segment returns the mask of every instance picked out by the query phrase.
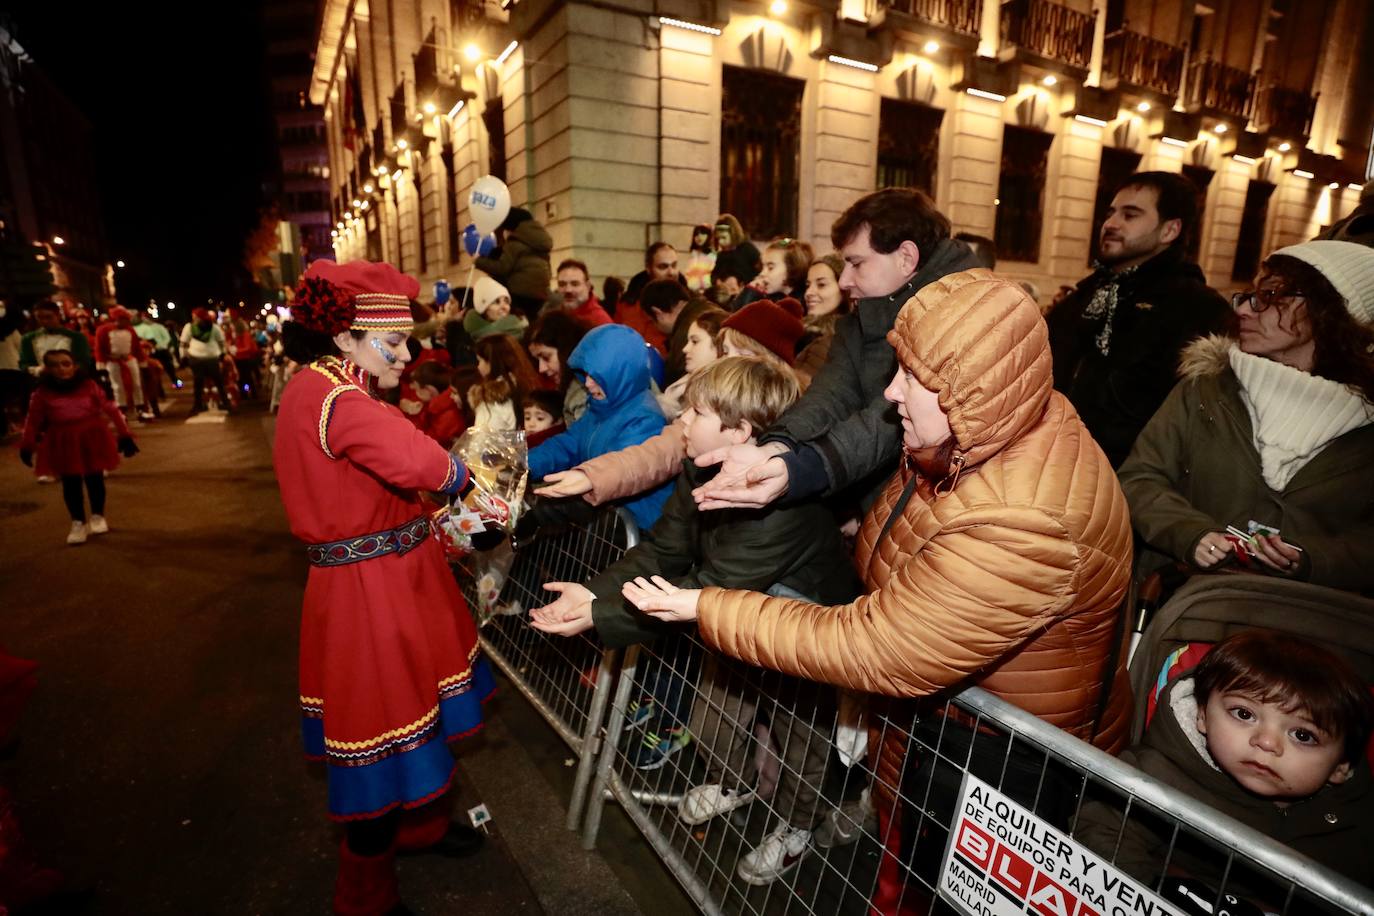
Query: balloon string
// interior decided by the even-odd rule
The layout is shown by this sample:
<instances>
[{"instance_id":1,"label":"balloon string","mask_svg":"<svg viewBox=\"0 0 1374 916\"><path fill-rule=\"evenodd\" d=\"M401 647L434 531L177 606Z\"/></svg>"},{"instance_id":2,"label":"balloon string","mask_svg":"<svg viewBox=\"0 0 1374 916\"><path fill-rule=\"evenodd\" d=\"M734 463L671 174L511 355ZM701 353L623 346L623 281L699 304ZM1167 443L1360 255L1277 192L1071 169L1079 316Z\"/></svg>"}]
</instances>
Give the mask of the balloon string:
<instances>
[{"instance_id":1,"label":"balloon string","mask_svg":"<svg viewBox=\"0 0 1374 916\"><path fill-rule=\"evenodd\" d=\"M475 253L472 257L472 263L470 266L469 275L464 290L462 309L465 312L469 306L470 298L472 294L472 279L475 272L475 261L477 256ZM487 234L481 238L492 238L493 242L495 241L495 232ZM481 245L479 240L478 250L480 253Z\"/></svg>"}]
</instances>

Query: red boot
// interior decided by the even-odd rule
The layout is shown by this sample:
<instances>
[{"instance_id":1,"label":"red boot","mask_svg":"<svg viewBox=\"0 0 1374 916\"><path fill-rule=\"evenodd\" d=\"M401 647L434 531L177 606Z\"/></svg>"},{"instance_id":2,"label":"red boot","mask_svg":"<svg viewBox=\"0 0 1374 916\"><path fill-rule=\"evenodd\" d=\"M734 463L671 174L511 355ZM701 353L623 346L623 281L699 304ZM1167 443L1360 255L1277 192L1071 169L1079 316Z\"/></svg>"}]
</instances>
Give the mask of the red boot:
<instances>
[{"instance_id":1,"label":"red boot","mask_svg":"<svg viewBox=\"0 0 1374 916\"><path fill-rule=\"evenodd\" d=\"M416 809L404 811L401 816L395 845L398 853L403 855L422 851L434 846L442 840L448 831L450 823L450 797L446 795L439 799Z\"/></svg>"},{"instance_id":2,"label":"red boot","mask_svg":"<svg viewBox=\"0 0 1374 916\"><path fill-rule=\"evenodd\" d=\"M340 846L339 871L334 893L333 912L339 916L384 916L389 913L402 912L395 866L395 852L390 851L377 856L362 856L350 851L345 839Z\"/></svg>"}]
</instances>

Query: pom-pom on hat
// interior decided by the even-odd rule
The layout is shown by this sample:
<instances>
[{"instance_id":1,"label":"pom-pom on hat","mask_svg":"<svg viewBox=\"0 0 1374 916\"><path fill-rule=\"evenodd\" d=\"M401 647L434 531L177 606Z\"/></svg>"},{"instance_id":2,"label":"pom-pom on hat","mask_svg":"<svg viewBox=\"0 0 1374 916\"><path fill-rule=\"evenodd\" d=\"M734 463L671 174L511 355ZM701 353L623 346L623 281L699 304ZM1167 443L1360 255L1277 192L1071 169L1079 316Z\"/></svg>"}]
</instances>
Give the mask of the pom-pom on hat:
<instances>
[{"instance_id":1,"label":"pom-pom on hat","mask_svg":"<svg viewBox=\"0 0 1374 916\"><path fill-rule=\"evenodd\" d=\"M1331 240L1316 240L1289 246L1272 252L1271 256L1280 255L1298 259L1317 269L1344 299L1348 312L1361 324L1374 324L1374 249L1354 242Z\"/></svg>"},{"instance_id":2,"label":"pom-pom on hat","mask_svg":"<svg viewBox=\"0 0 1374 916\"><path fill-rule=\"evenodd\" d=\"M722 322L721 327L734 329L761 344L789 365L793 365L796 354L796 345L806 330L801 319L804 312L803 307L795 298L785 297L777 302L762 300L750 303Z\"/></svg>"},{"instance_id":3,"label":"pom-pom on hat","mask_svg":"<svg viewBox=\"0 0 1374 916\"><path fill-rule=\"evenodd\" d=\"M485 317L486 310L495 300L503 296L510 298L509 290L499 282L487 276L479 277L474 285L473 296L474 306L477 312Z\"/></svg>"},{"instance_id":4,"label":"pom-pom on hat","mask_svg":"<svg viewBox=\"0 0 1374 916\"><path fill-rule=\"evenodd\" d=\"M356 261L341 265L329 260L317 260L310 265L300 283L292 307L292 317L306 327L332 336L347 330L391 332L411 332L414 324L409 302L419 294L419 283L385 262Z\"/></svg>"}]
</instances>

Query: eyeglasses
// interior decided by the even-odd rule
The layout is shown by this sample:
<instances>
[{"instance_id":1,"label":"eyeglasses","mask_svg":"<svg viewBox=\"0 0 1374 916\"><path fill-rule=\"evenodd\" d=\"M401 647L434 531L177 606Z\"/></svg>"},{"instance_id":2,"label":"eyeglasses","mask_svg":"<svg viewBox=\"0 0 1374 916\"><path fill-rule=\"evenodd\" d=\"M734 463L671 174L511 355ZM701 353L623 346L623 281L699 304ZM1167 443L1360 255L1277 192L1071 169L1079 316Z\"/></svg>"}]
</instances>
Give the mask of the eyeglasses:
<instances>
[{"instance_id":1,"label":"eyeglasses","mask_svg":"<svg viewBox=\"0 0 1374 916\"><path fill-rule=\"evenodd\" d=\"M1248 305L1251 311L1258 314L1275 305L1285 307L1298 300L1306 298L1304 293L1298 292L1291 292L1275 289L1236 292L1231 299L1233 309L1239 310L1243 306Z\"/></svg>"}]
</instances>

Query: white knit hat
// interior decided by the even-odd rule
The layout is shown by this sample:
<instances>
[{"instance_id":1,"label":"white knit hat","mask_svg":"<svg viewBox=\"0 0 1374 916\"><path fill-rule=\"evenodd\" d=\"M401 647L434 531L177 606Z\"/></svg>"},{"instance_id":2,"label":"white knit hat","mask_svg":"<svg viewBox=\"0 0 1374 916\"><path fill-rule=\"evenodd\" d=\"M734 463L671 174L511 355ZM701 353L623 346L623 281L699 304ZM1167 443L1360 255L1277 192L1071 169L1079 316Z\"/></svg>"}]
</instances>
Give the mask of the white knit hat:
<instances>
[{"instance_id":1,"label":"white knit hat","mask_svg":"<svg viewBox=\"0 0 1374 916\"><path fill-rule=\"evenodd\" d=\"M1317 240L1286 247L1271 253L1301 260L1317 269L1343 298L1347 309L1354 318L1363 324L1374 324L1374 248L1347 241Z\"/></svg>"},{"instance_id":2,"label":"white knit hat","mask_svg":"<svg viewBox=\"0 0 1374 916\"><path fill-rule=\"evenodd\" d=\"M506 287L488 276L482 276L477 279L473 291L473 298L476 311L484 316L487 309L495 300L503 296L509 298L510 294Z\"/></svg>"}]
</instances>

